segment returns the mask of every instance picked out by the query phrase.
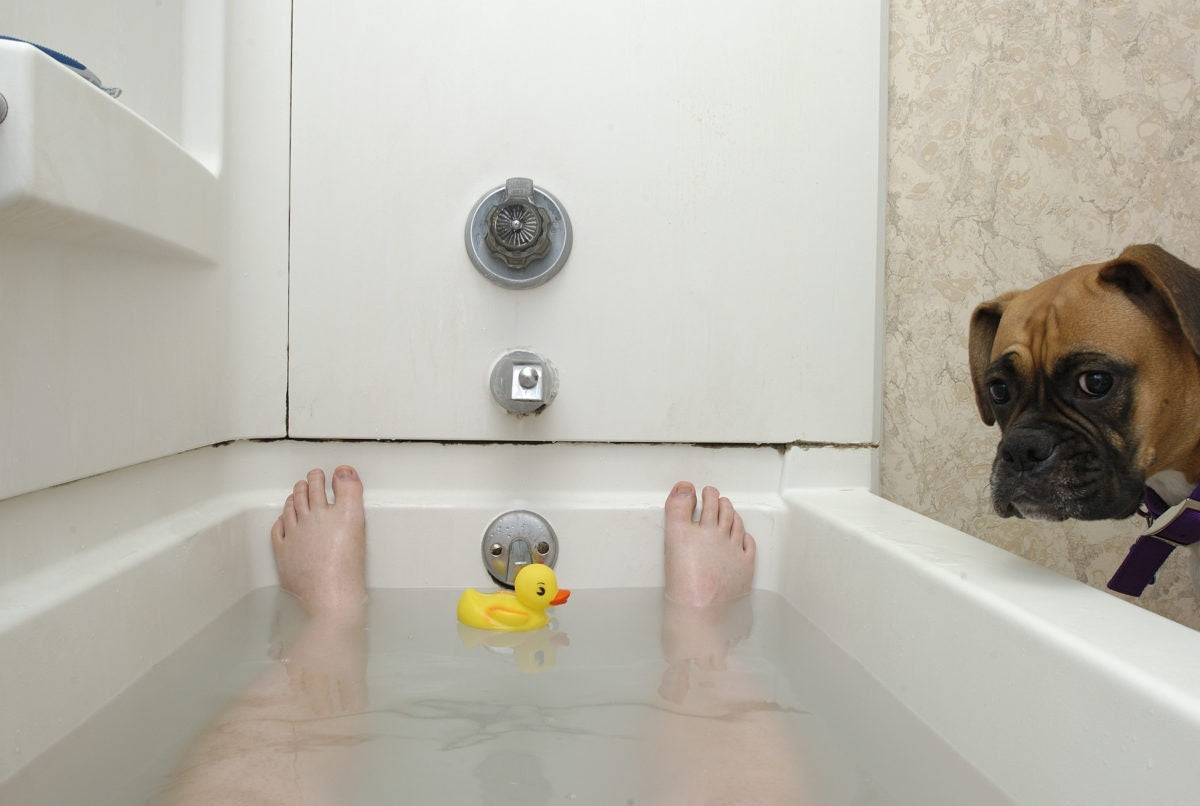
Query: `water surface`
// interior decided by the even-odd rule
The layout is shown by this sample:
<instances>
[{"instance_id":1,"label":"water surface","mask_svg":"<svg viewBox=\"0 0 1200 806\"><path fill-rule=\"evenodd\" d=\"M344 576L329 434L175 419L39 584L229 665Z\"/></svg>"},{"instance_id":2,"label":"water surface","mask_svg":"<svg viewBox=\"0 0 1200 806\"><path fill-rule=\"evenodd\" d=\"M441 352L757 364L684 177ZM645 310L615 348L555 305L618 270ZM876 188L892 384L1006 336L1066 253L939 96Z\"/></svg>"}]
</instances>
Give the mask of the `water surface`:
<instances>
[{"instance_id":1,"label":"water surface","mask_svg":"<svg viewBox=\"0 0 1200 806\"><path fill-rule=\"evenodd\" d=\"M662 593L652 589L576 590L549 630L512 637L460 629L453 616L457 590L374 590L369 605L365 678L368 705L359 713L329 717L329 748L338 776L338 804L631 804L664 802L663 792L716 792L729 777L722 764L778 770L803 784L805 803L874 806L1010 802L827 638L775 594L757 592L724 617L731 648L725 660L715 651L692 663L667 663L676 646L664 643ZM171 784L187 749L228 702L273 664L303 623L295 602L275 589L262 589L247 596L0 789L0 804L87 804L91 806L168 803Z\"/></svg>"}]
</instances>

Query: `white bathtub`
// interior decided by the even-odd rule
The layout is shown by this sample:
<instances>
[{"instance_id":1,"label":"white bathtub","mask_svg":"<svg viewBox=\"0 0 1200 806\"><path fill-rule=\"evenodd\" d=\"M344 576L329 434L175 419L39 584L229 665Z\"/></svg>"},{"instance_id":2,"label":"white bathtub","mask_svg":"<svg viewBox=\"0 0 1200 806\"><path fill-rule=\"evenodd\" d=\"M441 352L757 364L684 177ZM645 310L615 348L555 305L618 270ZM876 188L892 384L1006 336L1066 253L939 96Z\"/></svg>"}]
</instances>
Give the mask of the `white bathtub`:
<instances>
[{"instance_id":1,"label":"white bathtub","mask_svg":"<svg viewBox=\"0 0 1200 806\"><path fill-rule=\"evenodd\" d=\"M1192 753L1200 744L1200 637L1195 632L1051 572L843 483L865 478L866 450L672 447L593 445L472 445L274 442L242 443L204 449L0 502L0 784L15 775L246 593L276 582L266 533L292 483L311 467L355 463L368 486L369 584L375 587L460 587L485 584L478 551L483 529L496 514L513 508L532 508L548 518L562 541L558 572L574 588L659 586L662 573L661 545L645 537L660 530L662 499L678 479L715 484L734 500L761 545L756 587L781 594L881 685L890 700L855 703L846 720L869 725L877 711L905 709L919 729L946 741L980 777L1019 804L1194 803L1200 800L1200 775ZM894 803L906 803L904 749L866 732L855 749L861 764L892 774Z\"/></svg>"}]
</instances>

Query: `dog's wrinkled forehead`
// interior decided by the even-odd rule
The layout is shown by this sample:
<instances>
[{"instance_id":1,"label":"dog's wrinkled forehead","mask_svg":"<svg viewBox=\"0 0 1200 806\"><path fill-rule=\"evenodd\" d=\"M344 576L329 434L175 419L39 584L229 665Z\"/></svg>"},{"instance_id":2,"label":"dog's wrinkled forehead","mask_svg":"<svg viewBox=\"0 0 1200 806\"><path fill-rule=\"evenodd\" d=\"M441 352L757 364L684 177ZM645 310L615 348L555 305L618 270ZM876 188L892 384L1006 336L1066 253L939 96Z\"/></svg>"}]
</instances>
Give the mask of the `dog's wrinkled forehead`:
<instances>
[{"instance_id":1,"label":"dog's wrinkled forehead","mask_svg":"<svg viewBox=\"0 0 1200 806\"><path fill-rule=\"evenodd\" d=\"M1099 278L1100 264L1078 267L1049 279L1009 300L997 328L990 355L991 364L1003 359L1021 373L1044 373L1053 369L1065 349L1074 352L1089 351L1121 356L1131 345L1130 336L1143 329L1150 331L1151 323L1125 295L1116 292ZM1115 320L1126 324L1118 330L1110 327Z\"/></svg>"}]
</instances>

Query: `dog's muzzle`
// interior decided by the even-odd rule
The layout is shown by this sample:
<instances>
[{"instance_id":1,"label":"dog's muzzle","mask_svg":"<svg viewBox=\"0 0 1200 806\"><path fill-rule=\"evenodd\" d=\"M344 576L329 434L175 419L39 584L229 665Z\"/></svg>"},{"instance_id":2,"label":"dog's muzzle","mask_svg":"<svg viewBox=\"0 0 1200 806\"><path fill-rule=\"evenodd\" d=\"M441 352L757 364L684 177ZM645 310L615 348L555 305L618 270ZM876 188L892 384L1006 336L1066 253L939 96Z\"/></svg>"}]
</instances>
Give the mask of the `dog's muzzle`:
<instances>
[{"instance_id":1,"label":"dog's muzzle","mask_svg":"<svg viewBox=\"0 0 1200 806\"><path fill-rule=\"evenodd\" d=\"M1123 518L1135 513L1141 501L1143 480L1140 474L1129 469L1128 462L1105 446L1093 444L1081 434L1063 428L1044 426L1015 426L1005 433L998 447L991 474L993 507L1000 516L1047 520L1083 519L1088 520Z\"/></svg>"}]
</instances>

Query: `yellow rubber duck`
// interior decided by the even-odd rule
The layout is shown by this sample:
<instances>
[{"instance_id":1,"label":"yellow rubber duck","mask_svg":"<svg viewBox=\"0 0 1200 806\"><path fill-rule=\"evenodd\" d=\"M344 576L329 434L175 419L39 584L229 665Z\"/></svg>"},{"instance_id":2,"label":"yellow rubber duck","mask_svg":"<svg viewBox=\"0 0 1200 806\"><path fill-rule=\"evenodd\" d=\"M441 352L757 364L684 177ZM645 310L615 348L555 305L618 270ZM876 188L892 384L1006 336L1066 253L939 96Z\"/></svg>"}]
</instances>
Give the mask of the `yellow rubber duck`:
<instances>
[{"instance_id":1,"label":"yellow rubber duck","mask_svg":"<svg viewBox=\"0 0 1200 806\"><path fill-rule=\"evenodd\" d=\"M546 608L564 603L570 594L569 589L559 589L554 571L545 564L536 563L524 566L515 577L513 591L503 590L487 594L471 589L464 591L457 604L457 618L463 624L480 629L513 632L536 630L546 626L549 622Z\"/></svg>"}]
</instances>

